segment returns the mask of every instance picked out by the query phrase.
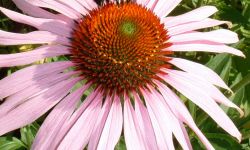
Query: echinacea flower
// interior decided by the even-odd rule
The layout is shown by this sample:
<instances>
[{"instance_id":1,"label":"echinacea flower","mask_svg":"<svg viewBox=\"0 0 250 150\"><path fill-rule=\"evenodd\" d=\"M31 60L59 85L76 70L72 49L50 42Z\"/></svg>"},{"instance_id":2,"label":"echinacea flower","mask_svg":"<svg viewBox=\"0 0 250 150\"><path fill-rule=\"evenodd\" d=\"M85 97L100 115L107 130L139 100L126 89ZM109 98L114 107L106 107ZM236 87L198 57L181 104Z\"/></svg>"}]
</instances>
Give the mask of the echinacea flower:
<instances>
[{"instance_id":1,"label":"echinacea flower","mask_svg":"<svg viewBox=\"0 0 250 150\"><path fill-rule=\"evenodd\" d=\"M31 123L50 110L51 111L40 128L33 143L32 148L37 150L70 149L74 150L86 148L90 150L101 149L113 149L123 132L127 149L144 150L174 150L173 135L184 150L192 149L185 126L186 125L193 130L207 149L214 149L195 123L184 104L172 89L175 89L202 109L222 128L240 141L241 134L224 111L220 108L219 104L235 108L243 115L242 111L219 91L218 87L230 90L217 74L203 65L185 59L173 57L176 52L185 51L201 51L221 53L229 53L240 56L244 56L242 52L226 45L238 41L237 34L228 30L222 29L206 32L201 32L196 30L230 23L208 18L218 10L212 6L204 6L182 15L166 17L180 2L180 0L157 0L105 1L102 5L98 5L92 0L12 0L24 15L1 7L0 11L14 21L36 27L37 31L26 33L12 33L0 30L0 45L13 45L36 44L41 46L31 51L16 54L0 55L0 67L7 67L25 65L50 57L65 55L70 60L28 66L6 77L0 81L0 99L5 99L4 103L0 105L0 136ZM81 86L77 89L73 88L79 81ZM85 99L83 96L86 91L90 92Z\"/></svg>"}]
</instances>

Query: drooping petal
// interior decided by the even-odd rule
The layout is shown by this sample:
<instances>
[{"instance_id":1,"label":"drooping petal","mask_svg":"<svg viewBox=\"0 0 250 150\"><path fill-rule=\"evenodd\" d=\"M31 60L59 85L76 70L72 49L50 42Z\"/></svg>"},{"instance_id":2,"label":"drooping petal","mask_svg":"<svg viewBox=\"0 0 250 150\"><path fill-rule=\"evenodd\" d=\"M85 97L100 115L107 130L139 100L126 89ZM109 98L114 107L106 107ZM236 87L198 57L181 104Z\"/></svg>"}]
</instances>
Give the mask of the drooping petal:
<instances>
[{"instance_id":1,"label":"drooping petal","mask_svg":"<svg viewBox=\"0 0 250 150\"><path fill-rule=\"evenodd\" d=\"M241 51L223 44L214 43L210 42L202 41L195 41L197 42L181 43L175 44L177 43L175 43L166 49L168 50L177 52L186 51L202 51L206 52L223 53L228 53L243 57L245 57L245 56Z\"/></svg>"},{"instance_id":2,"label":"drooping petal","mask_svg":"<svg viewBox=\"0 0 250 150\"><path fill-rule=\"evenodd\" d=\"M175 88L184 95L191 100L197 105L201 108L213 119L226 131L230 134L235 137L240 141L241 139L241 135L237 128L236 128L234 124L230 119L216 103L211 97L207 95L206 91L210 89L206 89L203 87L202 89L197 87L196 84L197 81L195 82L190 81L188 78L177 76L169 70L167 71L168 75L163 76L159 75L161 77L168 83Z\"/></svg>"},{"instance_id":3,"label":"drooping petal","mask_svg":"<svg viewBox=\"0 0 250 150\"><path fill-rule=\"evenodd\" d=\"M184 14L177 16L162 18L162 20L167 28L173 27L178 25L185 24L191 22L201 21L202 20L207 18L212 15L216 12L218 11L216 7L212 6L203 6L201 7L200 7Z\"/></svg>"},{"instance_id":4,"label":"drooping petal","mask_svg":"<svg viewBox=\"0 0 250 150\"><path fill-rule=\"evenodd\" d=\"M29 99L35 96L43 93L50 89L51 86L53 86L58 83L68 79L73 75L77 73L75 72L71 72L67 73L64 73L47 75L46 78L44 78L38 81L37 84L31 85L28 87L12 95L5 99L4 103L0 105L0 117L5 115L13 109L17 107Z\"/></svg>"},{"instance_id":5,"label":"drooping petal","mask_svg":"<svg viewBox=\"0 0 250 150\"><path fill-rule=\"evenodd\" d=\"M24 15L7 9L0 7L0 11L1 11L7 16L11 19L17 22L26 24L35 27L40 30L48 31L54 33L58 35L67 36L65 37L69 37L71 36L70 31L71 33L71 28L64 22L60 20L50 19L36 18Z\"/></svg>"},{"instance_id":6,"label":"drooping petal","mask_svg":"<svg viewBox=\"0 0 250 150\"><path fill-rule=\"evenodd\" d=\"M67 149L82 149L86 146L88 142L99 114L101 110L102 100L101 94L99 93L94 92L94 99L92 96L90 97L92 102L88 105L82 105L79 109L75 114L76 116L73 115L69 121L68 122L68 127L70 127L70 129L66 132L67 133L63 132L59 134L64 134L62 140L58 146L58 150ZM67 129L67 125L66 128L64 129Z\"/></svg>"},{"instance_id":7,"label":"drooping petal","mask_svg":"<svg viewBox=\"0 0 250 150\"><path fill-rule=\"evenodd\" d=\"M204 135L199 129L196 125L193 119L185 105L184 105L176 94L170 90L167 86L163 84L158 81L155 81L159 89L164 98L166 103L168 104L170 108L173 112L179 119L187 124L197 135L202 142L206 147L209 150L214 150L213 146L211 144Z\"/></svg>"},{"instance_id":8,"label":"drooping petal","mask_svg":"<svg viewBox=\"0 0 250 150\"><path fill-rule=\"evenodd\" d=\"M149 2L151 0L137 0L137 2L136 0L137 4L142 4L140 5L146 6ZM116 0L112 0L114 1Z\"/></svg>"},{"instance_id":9,"label":"drooping petal","mask_svg":"<svg viewBox=\"0 0 250 150\"><path fill-rule=\"evenodd\" d=\"M154 12L154 10L159 1L160 0L149 0L147 4L145 6L149 9ZM156 13L156 12L155 11L155 13Z\"/></svg>"},{"instance_id":10,"label":"drooping petal","mask_svg":"<svg viewBox=\"0 0 250 150\"><path fill-rule=\"evenodd\" d=\"M187 140L187 138L183 132L182 126L181 126L179 121L178 120L173 114L163 99L163 97L155 90L151 88L151 95L150 93L151 99L145 99L147 106L152 108L153 111L158 119L159 124L164 128L163 126L168 125L170 132L174 134L177 140L180 144L184 150L188 150L192 149L192 147L190 143L189 138ZM157 100L157 104L155 101L155 100ZM152 101L153 99L154 101Z\"/></svg>"},{"instance_id":11,"label":"drooping petal","mask_svg":"<svg viewBox=\"0 0 250 150\"><path fill-rule=\"evenodd\" d=\"M47 1L49 0L32 0L28 1L28 0L26 1L33 5L40 7L47 8L54 10L68 17L76 20L80 18L81 18L81 14L76 11L68 6L65 5L57 1L51 0Z\"/></svg>"},{"instance_id":12,"label":"drooping petal","mask_svg":"<svg viewBox=\"0 0 250 150\"><path fill-rule=\"evenodd\" d=\"M41 8L31 4L29 1L25 0L12 0L20 10L21 10L25 13L31 16L33 16L39 18L56 19L64 21L68 23L69 24L73 23L72 22L72 19L69 18L65 16L58 14L54 14L45 10Z\"/></svg>"},{"instance_id":13,"label":"drooping petal","mask_svg":"<svg viewBox=\"0 0 250 150\"><path fill-rule=\"evenodd\" d=\"M158 1L155 5L155 1L157 0L150 0L149 4L146 6L149 8L154 7L154 9L153 9L157 16L161 18L166 17L178 4L182 1L180 0L167 0L169 1L163 0L158 0Z\"/></svg>"},{"instance_id":14,"label":"drooping petal","mask_svg":"<svg viewBox=\"0 0 250 150\"><path fill-rule=\"evenodd\" d=\"M109 96L107 96L105 100L105 103L104 103L101 111L100 114L99 114L96 122L92 133L89 141L88 148L90 150L92 150L97 149L97 148L100 138L101 135L106 121L110 111L113 99Z\"/></svg>"},{"instance_id":15,"label":"drooping petal","mask_svg":"<svg viewBox=\"0 0 250 150\"><path fill-rule=\"evenodd\" d=\"M59 132L61 128L67 121L71 116L73 113L75 109L77 104L82 96L84 92L89 86L90 85L84 85L84 86L75 91L66 97L65 97L63 101L58 104L52 111L43 123L38 132L34 141L32 145L32 149L41 150L46 149L50 149L50 144L57 135Z\"/></svg>"},{"instance_id":16,"label":"drooping petal","mask_svg":"<svg viewBox=\"0 0 250 150\"><path fill-rule=\"evenodd\" d=\"M24 126L31 123L41 116L45 113L60 101L70 90L77 81L79 81L79 78L74 78L76 79L72 79L65 81L64 81L52 87L47 91L31 99L15 108L6 115L0 118L0 135L2 135L8 132Z\"/></svg>"},{"instance_id":17,"label":"drooping petal","mask_svg":"<svg viewBox=\"0 0 250 150\"><path fill-rule=\"evenodd\" d=\"M181 78L183 77L187 79L192 82L195 82L196 87L201 89L203 88L207 89L206 90L207 95L214 99L217 102L225 105L229 107L231 107L237 109L241 116L245 115L244 114L244 113L238 106L233 103L222 94L219 90L204 79L196 76L195 74L192 74L179 71L174 71L174 70L170 72L174 74L174 75L179 77Z\"/></svg>"},{"instance_id":18,"label":"drooping petal","mask_svg":"<svg viewBox=\"0 0 250 150\"><path fill-rule=\"evenodd\" d=\"M68 61L64 61L62 62L55 62L46 64L38 65L34 65L15 72L15 73L12 74L0 80L0 99L2 99L13 94L30 86L35 84L40 80L47 77L47 76L51 74L55 74L61 72L66 69L74 65L73 64L73 63Z\"/></svg>"},{"instance_id":19,"label":"drooping petal","mask_svg":"<svg viewBox=\"0 0 250 150\"><path fill-rule=\"evenodd\" d=\"M185 142L188 147L188 149L193 150L190 140L188 133L182 121L180 121L178 117L175 116L178 120L179 123L178 124L180 128L180 132L182 135L180 136L184 136L182 140L184 140L181 142L183 142L184 144ZM172 111L170 107L169 107L171 111ZM174 113L173 114L174 116Z\"/></svg>"},{"instance_id":20,"label":"drooping petal","mask_svg":"<svg viewBox=\"0 0 250 150\"><path fill-rule=\"evenodd\" d=\"M0 30L0 45L14 45L31 44L45 44L52 43L57 44L69 45L69 39L59 36L47 31L35 31L28 33L23 34L19 33L13 33Z\"/></svg>"},{"instance_id":21,"label":"drooping petal","mask_svg":"<svg viewBox=\"0 0 250 150\"><path fill-rule=\"evenodd\" d=\"M186 33L173 36L172 35L168 41L169 42L173 43L182 42L199 41L203 40L215 42L220 43L224 43L228 44L235 43L239 41L238 36L236 33L229 30L222 29L216 30L208 32L202 32Z\"/></svg>"},{"instance_id":22,"label":"drooping petal","mask_svg":"<svg viewBox=\"0 0 250 150\"><path fill-rule=\"evenodd\" d=\"M94 9L98 7L97 3L93 0L87 0L89 1L83 0L75 0L78 2L84 7L88 9L89 10L90 10Z\"/></svg>"},{"instance_id":23,"label":"drooping petal","mask_svg":"<svg viewBox=\"0 0 250 150\"><path fill-rule=\"evenodd\" d=\"M0 55L0 67L10 67L15 66L26 65L45 58L53 57L63 55L70 54L68 47L59 45L53 45L49 46L45 45L47 46L42 46L36 49L31 51L14 54L8 54Z\"/></svg>"},{"instance_id":24,"label":"drooping petal","mask_svg":"<svg viewBox=\"0 0 250 150\"><path fill-rule=\"evenodd\" d=\"M86 15L88 12L89 11L76 0L70 0L72 1L66 0L58 0L59 2L69 6L71 8L75 10L79 13L83 15Z\"/></svg>"},{"instance_id":25,"label":"drooping petal","mask_svg":"<svg viewBox=\"0 0 250 150\"><path fill-rule=\"evenodd\" d=\"M156 139L157 141L158 149L162 149L175 150L173 142L173 139L171 130L167 127L166 128L166 124L161 124L159 116L156 116L160 114L155 114L154 110L151 108L150 104L147 104L147 110L149 114L152 124L155 134ZM153 100L153 99L146 91L143 95L144 97L144 99Z\"/></svg>"},{"instance_id":26,"label":"drooping petal","mask_svg":"<svg viewBox=\"0 0 250 150\"><path fill-rule=\"evenodd\" d=\"M130 150L136 149L139 150L144 150L148 149L146 147L147 143L144 140L141 133L139 124L137 119L135 115L135 112L131 104L130 99L131 98L126 97L124 101L124 131L126 146L127 149Z\"/></svg>"},{"instance_id":27,"label":"drooping petal","mask_svg":"<svg viewBox=\"0 0 250 150\"><path fill-rule=\"evenodd\" d=\"M171 36L187 32L200 29L211 27L217 26L223 24L228 24L228 26L231 26L231 23L226 21L221 21L213 19L208 18L201 20L202 21L191 22L183 24L182 24L172 27L168 28L166 25L166 29L168 30L168 34Z\"/></svg>"},{"instance_id":28,"label":"drooping petal","mask_svg":"<svg viewBox=\"0 0 250 150\"><path fill-rule=\"evenodd\" d=\"M48 147L51 149L57 149L60 144L65 137L69 132L73 126L74 126L77 121L86 110L86 113L91 109L87 108L91 105L92 109L95 104L95 106L98 105L94 103L93 100L98 99L96 100L101 99L101 95L98 92L100 91L95 91L91 93L87 97L83 102L79 108L72 114L71 114L69 119L65 120L65 122L61 128L54 133L55 135L55 136L50 138L52 139L47 141L51 143L47 143ZM89 138L89 133L90 135L92 131L89 131L88 134L83 134L85 135L81 137L86 141L85 146ZM90 125L93 125L93 122L91 122L92 124ZM96 116L97 114L94 116Z\"/></svg>"},{"instance_id":29,"label":"drooping petal","mask_svg":"<svg viewBox=\"0 0 250 150\"><path fill-rule=\"evenodd\" d=\"M139 97L136 93L133 93L133 95L135 99L135 114L138 120L138 122L142 136L143 137L147 147L147 149L151 150L152 149L158 149L157 143L156 140L156 135L155 135L151 120L150 119L147 109L142 103L140 98Z\"/></svg>"},{"instance_id":30,"label":"drooping petal","mask_svg":"<svg viewBox=\"0 0 250 150\"><path fill-rule=\"evenodd\" d=\"M122 130L123 120L121 103L120 102L120 98L117 96L115 96L109 113L105 122L105 124L103 128L102 133L100 137L99 142L97 146L97 150L110 150L115 148L115 146L119 140ZM89 149L92 150L96 150L94 149Z\"/></svg>"},{"instance_id":31,"label":"drooping petal","mask_svg":"<svg viewBox=\"0 0 250 150\"><path fill-rule=\"evenodd\" d=\"M185 71L196 75L200 77L205 79L213 84L226 89L230 91L231 91L230 89L220 77L214 71L209 68L205 66L188 60L179 58L173 58L168 62L170 63L181 69Z\"/></svg>"},{"instance_id":32,"label":"drooping petal","mask_svg":"<svg viewBox=\"0 0 250 150\"><path fill-rule=\"evenodd\" d=\"M152 122L153 130L154 128L155 136L157 141L157 145L158 149L162 149L175 150L172 138L172 133L170 132L164 134L168 134L166 139L162 132L158 122L157 121L157 120L151 109L152 108L147 108L150 118Z\"/></svg>"}]
</instances>

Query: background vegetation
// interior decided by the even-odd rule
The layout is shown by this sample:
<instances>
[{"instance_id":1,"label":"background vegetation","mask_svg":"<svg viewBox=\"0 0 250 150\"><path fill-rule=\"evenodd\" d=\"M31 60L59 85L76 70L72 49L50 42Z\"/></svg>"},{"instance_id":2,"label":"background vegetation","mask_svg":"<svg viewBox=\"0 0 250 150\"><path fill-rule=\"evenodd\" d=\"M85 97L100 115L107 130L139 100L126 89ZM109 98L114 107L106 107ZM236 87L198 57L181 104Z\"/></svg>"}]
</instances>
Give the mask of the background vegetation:
<instances>
[{"instance_id":1,"label":"background vegetation","mask_svg":"<svg viewBox=\"0 0 250 150\"><path fill-rule=\"evenodd\" d=\"M207 136L217 150L250 150L250 70L250 0L183 0L181 4L170 15L177 15L194 9L204 5L215 5L220 10L213 17L220 20L227 20L233 23L231 30L237 32L240 38L240 41L232 46L242 50L246 56L245 59L226 54L217 54L219 55L204 53L177 53L178 56L199 62L211 68L220 75L223 80L231 87L235 94L231 94L223 91L231 100L242 108L245 112L245 117L240 118L238 113L235 110L222 107L234 122L243 135L242 142L238 144L237 140L230 136L217 126L215 122L202 111L192 103L184 98L183 98L192 115L199 127ZM41 117L39 120L27 126L0 137L0 150L20 150L29 149L35 136L37 131L45 118ZM0 13L0 29L2 30L14 32L26 32L34 30L34 28L13 22ZM32 45L25 45L23 46L16 46L6 47L0 46L0 54L15 53L25 51L32 49ZM200 150L204 148L193 132L189 131L190 138L195 150ZM11 68L0 68L0 79L21 68L22 67L13 67ZM12 10L19 11L12 2L11 0L0 0L0 6L11 9ZM120 141L115 148L121 150L125 149L124 139L122 137ZM39 63L54 61L62 58L53 58L40 61ZM180 149L177 143L177 149ZM223 28L227 28L226 26L222 26Z\"/></svg>"}]
</instances>

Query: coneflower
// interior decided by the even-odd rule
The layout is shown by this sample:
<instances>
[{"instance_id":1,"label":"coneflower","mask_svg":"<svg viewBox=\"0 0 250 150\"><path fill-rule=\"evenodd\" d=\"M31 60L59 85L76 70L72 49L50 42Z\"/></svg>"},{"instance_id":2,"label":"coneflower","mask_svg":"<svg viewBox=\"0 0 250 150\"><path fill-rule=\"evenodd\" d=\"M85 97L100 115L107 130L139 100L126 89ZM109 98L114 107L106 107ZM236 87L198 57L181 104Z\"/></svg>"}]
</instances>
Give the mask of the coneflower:
<instances>
[{"instance_id":1,"label":"coneflower","mask_svg":"<svg viewBox=\"0 0 250 150\"><path fill-rule=\"evenodd\" d=\"M207 149L214 149L196 125L184 104L176 94L170 89L175 89L189 99L203 110L222 128L237 139L241 141L241 134L230 119L217 103L236 108L243 115L242 111L222 94L217 87L223 88L230 91L229 87L222 81L218 75L208 68L200 64L187 60L174 57L175 52L186 51L201 51L221 53L229 53L240 56L245 56L241 51L225 45L237 42L238 38L236 33L223 29L207 32L200 32L196 30L230 23L208 18L218 10L212 6L204 6L179 16L166 17L180 2L180 0L143 0L119 1L111 0L98 6L93 0L12 0L26 15L15 12L1 7L0 11L14 21L36 27L37 31L23 34L0 31L0 45L12 45L35 44L43 45L31 51L14 54L0 55L0 67L6 67L26 65L45 58L64 55L68 57L70 61L62 61L30 66L20 70L0 80L0 99L5 99L4 103L0 105L0 136L31 123L47 112L52 109L40 128L31 149L40 150L68 149L73 150L86 148L90 150L101 149L113 149L123 132L127 149L144 150L174 150L173 135L184 150L192 149L185 126L189 126L197 135ZM75 90L71 90L79 81L82 86ZM87 90L92 92L83 100L83 95Z\"/></svg>"}]
</instances>

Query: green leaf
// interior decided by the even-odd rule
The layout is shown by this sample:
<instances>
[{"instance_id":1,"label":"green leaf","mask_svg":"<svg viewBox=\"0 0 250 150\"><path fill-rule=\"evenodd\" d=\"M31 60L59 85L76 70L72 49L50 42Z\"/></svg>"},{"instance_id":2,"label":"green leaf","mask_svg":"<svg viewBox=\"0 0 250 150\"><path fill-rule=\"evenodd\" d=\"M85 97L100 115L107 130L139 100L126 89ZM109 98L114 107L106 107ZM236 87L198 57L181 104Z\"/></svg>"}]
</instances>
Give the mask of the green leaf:
<instances>
[{"instance_id":1,"label":"green leaf","mask_svg":"<svg viewBox=\"0 0 250 150\"><path fill-rule=\"evenodd\" d=\"M248 18L249 23L250 21L250 1L248 0L243 1L245 2L244 5L244 10L243 8L242 15L246 18Z\"/></svg>"},{"instance_id":2,"label":"green leaf","mask_svg":"<svg viewBox=\"0 0 250 150\"><path fill-rule=\"evenodd\" d=\"M0 137L0 150L15 150L19 149L17 150L25 149L25 147L23 143L18 139L14 137Z\"/></svg>"},{"instance_id":3,"label":"green leaf","mask_svg":"<svg viewBox=\"0 0 250 150\"><path fill-rule=\"evenodd\" d=\"M250 74L249 74L244 77L243 78L243 79L233 86L232 87L231 89L235 92L236 92L244 87L249 84L250 84Z\"/></svg>"},{"instance_id":4,"label":"green leaf","mask_svg":"<svg viewBox=\"0 0 250 150\"><path fill-rule=\"evenodd\" d=\"M126 146L124 137L122 135L119 141L115 147L115 150L126 150Z\"/></svg>"},{"instance_id":5,"label":"green leaf","mask_svg":"<svg viewBox=\"0 0 250 150\"><path fill-rule=\"evenodd\" d=\"M250 38L250 30L245 29L244 27L240 27L240 30L243 36L247 38Z\"/></svg>"},{"instance_id":6,"label":"green leaf","mask_svg":"<svg viewBox=\"0 0 250 150\"><path fill-rule=\"evenodd\" d=\"M215 0L216 2L212 4L216 5L219 10L218 14L217 14L219 19L222 18L224 19L222 20L226 20L230 21L235 24L246 25L249 23L248 20L248 18L244 17L240 11L236 8L237 2L235 2L231 1L232 4L230 5L227 1L219 0ZM231 6L234 5L236 6Z\"/></svg>"},{"instance_id":7,"label":"green leaf","mask_svg":"<svg viewBox=\"0 0 250 150\"><path fill-rule=\"evenodd\" d=\"M191 114L194 119L196 118L197 107L196 106L193 102L189 100L188 102L188 106L190 114Z\"/></svg>"},{"instance_id":8,"label":"green leaf","mask_svg":"<svg viewBox=\"0 0 250 150\"><path fill-rule=\"evenodd\" d=\"M24 144L25 142L25 144L28 150L29 148L30 150L33 141L37 132L39 128L39 125L35 122L30 125L24 127L20 129L21 135L21 139Z\"/></svg>"},{"instance_id":9,"label":"green leaf","mask_svg":"<svg viewBox=\"0 0 250 150\"><path fill-rule=\"evenodd\" d=\"M238 84L236 83L238 83L242 80L242 76L241 73L238 73L238 74L235 79L232 85L231 84L231 89L234 89L233 92L234 90L234 94L229 97L230 101L231 100L236 104L240 105L244 98L245 90L245 88L242 88L236 91L236 90L232 87L236 87L234 86Z\"/></svg>"},{"instance_id":10,"label":"green leaf","mask_svg":"<svg viewBox=\"0 0 250 150\"><path fill-rule=\"evenodd\" d=\"M230 55L228 54L219 54L209 60L209 62L205 65L207 66L213 70L218 74L219 74L222 79L226 82L228 81L228 77L231 67L230 67L232 64L232 59Z\"/></svg>"},{"instance_id":11,"label":"green leaf","mask_svg":"<svg viewBox=\"0 0 250 150\"><path fill-rule=\"evenodd\" d=\"M239 150L241 149L241 145L231 136L227 134L215 133L207 133L206 136L209 140L216 150Z\"/></svg>"},{"instance_id":12,"label":"green leaf","mask_svg":"<svg viewBox=\"0 0 250 150\"><path fill-rule=\"evenodd\" d=\"M192 140L191 138L191 142L193 149L194 150L204 150L205 149L203 145L198 138L193 138Z\"/></svg>"}]
</instances>

